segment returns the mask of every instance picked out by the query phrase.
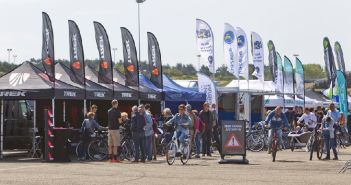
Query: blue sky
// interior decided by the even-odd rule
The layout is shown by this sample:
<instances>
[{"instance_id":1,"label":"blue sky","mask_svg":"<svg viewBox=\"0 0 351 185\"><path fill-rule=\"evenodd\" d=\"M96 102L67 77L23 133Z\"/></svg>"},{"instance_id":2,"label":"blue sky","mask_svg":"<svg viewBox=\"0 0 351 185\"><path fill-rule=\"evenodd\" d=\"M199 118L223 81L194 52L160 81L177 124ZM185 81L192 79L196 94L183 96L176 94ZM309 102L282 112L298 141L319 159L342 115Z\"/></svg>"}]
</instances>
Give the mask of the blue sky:
<instances>
[{"instance_id":1,"label":"blue sky","mask_svg":"<svg viewBox=\"0 0 351 185\"><path fill-rule=\"evenodd\" d=\"M193 63L197 68L197 57L198 51L195 38L195 18L203 19L212 27L215 40L215 57L216 67L224 64L223 57L223 43L222 39L224 23L229 23L233 26L243 28L248 36L254 31L262 37L265 49L265 64L268 65L268 57L267 42L273 39L276 49L282 57L286 55L294 62L292 54L298 54L303 63L316 63L324 65L323 44L323 37L328 36L333 46L335 41L339 41L342 45L347 71L351 68L349 51L351 50L351 30L349 17L350 13L351 1L333 0L241 0L180 0L176 1L164 0L147 0L141 6L141 60L147 60L147 31L154 33L158 39L160 45L163 62L173 65L179 62L186 64ZM32 58L41 58L42 11L47 12L51 18L54 30L56 59L69 59L68 44L68 19L74 20L78 25L81 31L86 58L93 59L98 57L98 51L95 43L93 21L99 21L105 26L110 39L111 47L118 48L115 59L122 59L120 27L125 27L129 29L134 37L136 44L138 44L137 3L133 0L12 0L0 0L0 61L8 60L7 48L13 49L11 53L11 61L13 60L12 55L17 55L16 64ZM252 64L251 53L249 59Z\"/></svg>"}]
</instances>

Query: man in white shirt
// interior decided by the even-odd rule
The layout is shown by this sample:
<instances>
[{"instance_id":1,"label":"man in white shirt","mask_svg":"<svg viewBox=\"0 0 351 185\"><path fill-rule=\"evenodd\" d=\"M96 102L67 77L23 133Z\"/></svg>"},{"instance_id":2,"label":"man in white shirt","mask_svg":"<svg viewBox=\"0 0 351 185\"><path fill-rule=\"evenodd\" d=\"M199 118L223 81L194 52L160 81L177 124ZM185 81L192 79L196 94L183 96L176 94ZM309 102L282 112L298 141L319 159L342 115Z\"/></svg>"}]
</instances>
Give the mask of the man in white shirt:
<instances>
[{"instance_id":1,"label":"man in white shirt","mask_svg":"<svg viewBox=\"0 0 351 185\"><path fill-rule=\"evenodd\" d=\"M306 126L307 124L308 128L309 129L307 130L312 132L315 127L315 124L317 120L316 115L310 112L310 108L305 108L305 112L300 118L298 121L299 124L303 119Z\"/></svg>"}]
</instances>

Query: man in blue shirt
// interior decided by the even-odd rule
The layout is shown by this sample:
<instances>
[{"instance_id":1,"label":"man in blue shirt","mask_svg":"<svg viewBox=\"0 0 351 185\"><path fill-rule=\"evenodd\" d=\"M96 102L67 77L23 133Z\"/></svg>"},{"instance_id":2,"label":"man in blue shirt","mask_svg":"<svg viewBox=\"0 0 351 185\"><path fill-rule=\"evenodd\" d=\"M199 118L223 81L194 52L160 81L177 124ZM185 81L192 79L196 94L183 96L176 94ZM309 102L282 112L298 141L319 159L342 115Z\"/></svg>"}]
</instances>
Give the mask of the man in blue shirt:
<instances>
[{"instance_id":1,"label":"man in blue shirt","mask_svg":"<svg viewBox=\"0 0 351 185\"><path fill-rule=\"evenodd\" d=\"M272 153L271 152L271 149L272 139L274 135L275 129L277 129L277 133L279 150L283 149L282 148L282 132L281 128L283 127L283 121L284 123L284 130L286 130L288 126L288 121L286 116L284 115L286 114L282 114L282 110L280 106L279 106L274 109L276 110L271 111L265 121L265 128L271 128L269 133L268 148L268 154Z\"/></svg>"}]
</instances>

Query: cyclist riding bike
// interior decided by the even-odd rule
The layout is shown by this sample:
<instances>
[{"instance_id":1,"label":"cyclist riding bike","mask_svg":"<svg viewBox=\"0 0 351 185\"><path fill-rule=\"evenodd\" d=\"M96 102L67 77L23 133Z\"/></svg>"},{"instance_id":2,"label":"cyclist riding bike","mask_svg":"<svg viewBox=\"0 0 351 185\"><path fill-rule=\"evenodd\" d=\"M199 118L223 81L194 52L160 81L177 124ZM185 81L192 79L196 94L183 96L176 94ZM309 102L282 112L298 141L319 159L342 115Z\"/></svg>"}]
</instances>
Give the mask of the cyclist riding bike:
<instances>
[{"instance_id":1,"label":"cyclist riding bike","mask_svg":"<svg viewBox=\"0 0 351 185\"><path fill-rule=\"evenodd\" d=\"M276 110L271 111L265 121L265 127L266 129L271 128L269 133L268 148L268 154L271 154L271 149L272 139L274 135L275 129L277 129L277 133L279 150L283 149L282 148L282 126L284 130L286 130L288 126L288 121L286 116L284 115L286 114L282 114L282 108L279 106L274 109ZM283 121L284 123L284 128L283 125Z\"/></svg>"},{"instance_id":2,"label":"cyclist riding bike","mask_svg":"<svg viewBox=\"0 0 351 185\"><path fill-rule=\"evenodd\" d=\"M181 142L181 144L177 152L178 154L181 153L181 149L186 146L185 139L189 134L189 125L191 125L191 118L185 112L185 105L182 104L178 106L179 113L176 114L172 119L165 123L167 125L174 123L175 123L177 127L176 130L176 135L177 139ZM184 153L188 152L189 151L184 151Z\"/></svg>"}]
</instances>

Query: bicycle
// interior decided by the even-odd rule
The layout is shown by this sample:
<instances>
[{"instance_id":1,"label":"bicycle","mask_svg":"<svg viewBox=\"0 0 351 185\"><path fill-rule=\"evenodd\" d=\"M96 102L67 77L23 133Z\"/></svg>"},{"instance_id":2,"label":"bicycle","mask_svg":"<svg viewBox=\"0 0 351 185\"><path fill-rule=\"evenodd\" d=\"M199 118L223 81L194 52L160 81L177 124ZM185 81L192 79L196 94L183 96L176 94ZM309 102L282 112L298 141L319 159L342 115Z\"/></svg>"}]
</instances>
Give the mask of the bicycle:
<instances>
[{"instance_id":1,"label":"bicycle","mask_svg":"<svg viewBox=\"0 0 351 185\"><path fill-rule=\"evenodd\" d=\"M189 134L188 136L185 140L186 146L181 149L180 152L181 153L178 153L179 147L179 142L176 136L176 132L175 134L172 138L172 139L167 146L167 151L166 160L169 165L172 165L174 162L176 157L180 157L181 162L182 162L184 166L188 161L190 157L190 153L189 138Z\"/></svg>"},{"instance_id":2,"label":"bicycle","mask_svg":"<svg viewBox=\"0 0 351 185\"><path fill-rule=\"evenodd\" d=\"M280 129L280 130L283 128L280 128L276 127L274 133L273 140L271 146L272 162L275 162L276 156L276 154L278 150L278 146L277 141L278 143L277 136L277 130Z\"/></svg>"},{"instance_id":3,"label":"bicycle","mask_svg":"<svg viewBox=\"0 0 351 185\"><path fill-rule=\"evenodd\" d=\"M310 155L310 159L311 161L313 157L313 153L316 149L317 154L317 158L320 160L322 157L324 150L324 149L323 131L317 127L320 127L317 125L314 130L311 137L311 144Z\"/></svg>"},{"instance_id":4,"label":"bicycle","mask_svg":"<svg viewBox=\"0 0 351 185\"><path fill-rule=\"evenodd\" d=\"M102 131L101 134L96 134L92 136L90 136L94 139L89 143L87 151L89 157L93 160L101 161L108 158L108 144L107 135L107 131Z\"/></svg>"},{"instance_id":5,"label":"bicycle","mask_svg":"<svg viewBox=\"0 0 351 185\"><path fill-rule=\"evenodd\" d=\"M261 151L264 147L265 146L264 133L263 125L260 122L259 124L255 124L255 125L251 127L249 125L249 130L247 134L246 135L247 139L246 140L247 144L247 148L251 151L253 152L257 152Z\"/></svg>"}]
</instances>

